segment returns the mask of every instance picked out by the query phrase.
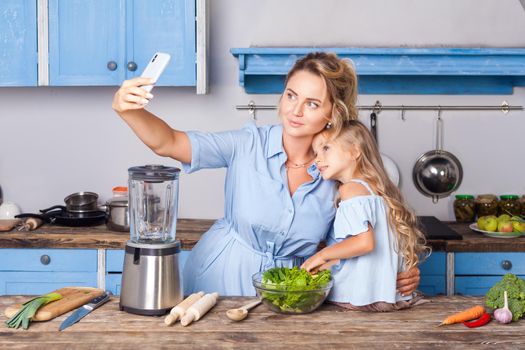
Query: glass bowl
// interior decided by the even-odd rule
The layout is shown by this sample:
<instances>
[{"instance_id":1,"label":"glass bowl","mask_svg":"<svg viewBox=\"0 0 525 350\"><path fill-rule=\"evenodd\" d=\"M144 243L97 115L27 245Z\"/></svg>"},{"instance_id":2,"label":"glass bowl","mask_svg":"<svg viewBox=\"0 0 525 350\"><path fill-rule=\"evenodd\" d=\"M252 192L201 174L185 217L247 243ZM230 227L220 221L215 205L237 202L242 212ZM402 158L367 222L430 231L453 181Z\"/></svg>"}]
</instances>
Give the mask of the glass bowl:
<instances>
[{"instance_id":1,"label":"glass bowl","mask_svg":"<svg viewBox=\"0 0 525 350\"><path fill-rule=\"evenodd\" d=\"M252 282L255 288L258 297L261 298L263 303L274 312L288 314L303 314L312 312L318 308L325 300L329 294L333 284L333 279L330 279L329 283L323 288L311 290L301 290L288 288L285 286L268 283L262 283L262 277L264 272L260 272L253 275Z\"/></svg>"}]
</instances>

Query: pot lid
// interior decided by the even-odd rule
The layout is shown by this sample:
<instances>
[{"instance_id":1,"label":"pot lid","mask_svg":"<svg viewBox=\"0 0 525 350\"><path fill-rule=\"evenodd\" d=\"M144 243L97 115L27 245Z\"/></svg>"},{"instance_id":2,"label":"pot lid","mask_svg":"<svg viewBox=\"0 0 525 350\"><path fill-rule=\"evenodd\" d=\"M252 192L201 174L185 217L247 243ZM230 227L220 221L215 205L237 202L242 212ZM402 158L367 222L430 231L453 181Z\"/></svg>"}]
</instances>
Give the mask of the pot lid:
<instances>
[{"instance_id":1,"label":"pot lid","mask_svg":"<svg viewBox=\"0 0 525 350\"><path fill-rule=\"evenodd\" d=\"M131 180L159 181L175 180L179 177L180 169L175 167L168 167L161 165L146 165L142 166L132 167L128 169L129 175Z\"/></svg>"}]
</instances>

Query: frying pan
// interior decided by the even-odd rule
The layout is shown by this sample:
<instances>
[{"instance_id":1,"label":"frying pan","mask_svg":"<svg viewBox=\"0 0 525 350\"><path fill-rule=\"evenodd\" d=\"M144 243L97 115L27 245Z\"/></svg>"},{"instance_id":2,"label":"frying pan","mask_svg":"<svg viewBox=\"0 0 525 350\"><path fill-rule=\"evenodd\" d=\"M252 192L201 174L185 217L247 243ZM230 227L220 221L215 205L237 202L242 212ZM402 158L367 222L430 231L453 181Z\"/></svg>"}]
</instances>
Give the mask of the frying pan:
<instances>
[{"instance_id":1,"label":"frying pan","mask_svg":"<svg viewBox=\"0 0 525 350\"><path fill-rule=\"evenodd\" d=\"M389 157L382 153L380 153L386 172L392 182L397 186L399 185L400 176L398 168L394 161ZM373 111L370 116L370 120L371 132L377 143L377 114Z\"/></svg>"},{"instance_id":2,"label":"frying pan","mask_svg":"<svg viewBox=\"0 0 525 350\"><path fill-rule=\"evenodd\" d=\"M451 153L442 149L442 119L438 113L436 140L436 149L425 153L420 156L416 162L413 169L413 180L417 189L424 195L432 198L433 203L437 203L439 198L447 197L460 186L463 175L463 171L460 160Z\"/></svg>"},{"instance_id":3,"label":"frying pan","mask_svg":"<svg viewBox=\"0 0 525 350\"><path fill-rule=\"evenodd\" d=\"M27 213L20 214L15 217L20 218L24 218L33 217L42 219L45 223L55 224L63 226L77 227L86 226L94 226L103 224L106 219L106 212L102 211L93 211L81 213L70 212L64 206L55 206L41 211L41 214Z\"/></svg>"}]
</instances>

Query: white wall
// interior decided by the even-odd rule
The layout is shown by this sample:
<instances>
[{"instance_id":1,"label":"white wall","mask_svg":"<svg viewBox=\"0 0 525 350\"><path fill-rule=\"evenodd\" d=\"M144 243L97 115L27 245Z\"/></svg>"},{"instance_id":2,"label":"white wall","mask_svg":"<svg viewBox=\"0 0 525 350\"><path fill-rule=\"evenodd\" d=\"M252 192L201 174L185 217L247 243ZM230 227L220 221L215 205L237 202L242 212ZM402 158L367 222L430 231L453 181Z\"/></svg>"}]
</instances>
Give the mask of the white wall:
<instances>
[{"instance_id":1,"label":"white wall","mask_svg":"<svg viewBox=\"0 0 525 350\"><path fill-rule=\"evenodd\" d=\"M248 95L238 86L238 63L228 50L233 47L264 46L362 46L419 47L423 46L508 47L525 47L525 11L517 0L369 1L359 0L291 1L265 0L210 0L211 10L210 70L211 88L209 95L197 96L191 88L156 88L149 109L178 129L221 130L241 127L248 118L248 113L235 110L235 106L253 100L259 104L276 104L278 95ZM174 160L158 158L142 144L110 108L114 87L41 88L0 88L0 183L6 200L17 202L24 211L35 211L62 202L65 196L76 191L89 190L99 193L102 199L110 198L112 186L127 184L127 167L152 163L179 165ZM504 115L499 112L444 112L444 146L461 160L465 175L459 193L510 193L525 194L525 165L523 161L525 112L514 112ZM411 175L413 164L420 154L434 147L435 112L408 112L404 123L397 112L385 111L379 115L378 128L380 148L397 162L401 172L403 193L419 214L434 215L442 219L452 219L452 197L443 199L437 204L419 194L413 185ZM209 170L181 177L179 217L216 218L223 214L223 170ZM359 104L372 104L379 99L384 104L427 104L498 105L504 100L517 105L525 105L525 89L518 88L509 96L438 96L360 95ZM261 123L277 122L275 111L257 111ZM365 111L362 120L367 121Z\"/></svg>"}]
</instances>

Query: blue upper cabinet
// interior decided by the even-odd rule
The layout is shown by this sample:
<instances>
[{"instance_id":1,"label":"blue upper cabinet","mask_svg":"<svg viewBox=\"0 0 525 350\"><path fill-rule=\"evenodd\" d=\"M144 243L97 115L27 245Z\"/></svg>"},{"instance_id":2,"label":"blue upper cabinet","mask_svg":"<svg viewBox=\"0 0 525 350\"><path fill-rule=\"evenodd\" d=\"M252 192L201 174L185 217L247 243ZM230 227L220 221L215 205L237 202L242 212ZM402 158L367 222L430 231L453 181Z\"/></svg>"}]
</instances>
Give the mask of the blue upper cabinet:
<instances>
[{"instance_id":1,"label":"blue upper cabinet","mask_svg":"<svg viewBox=\"0 0 525 350\"><path fill-rule=\"evenodd\" d=\"M125 42L124 22L125 18L125 0L49 0L49 83L54 86L75 85L118 85L125 77L125 52L124 48Z\"/></svg>"},{"instance_id":2,"label":"blue upper cabinet","mask_svg":"<svg viewBox=\"0 0 525 350\"><path fill-rule=\"evenodd\" d=\"M158 1L136 0L130 1L131 5L127 9L127 17L134 19L127 22L127 36L126 49L129 68L134 68L133 62L137 67L135 71L127 69L127 78L140 75L155 52L165 52L171 55L170 63L156 85L165 85L192 86L196 85L195 14L195 0L170 0Z\"/></svg>"},{"instance_id":3,"label":"blue upper cabinet","mask_svg":"<svg viewBox=\"0 0 525 350\"><path fill-rule=\"evenodd\" d=\"M158 85L171 86L196 86L195 19L195 0L168 0L158 1L136 0L49 0L49 85L56 86L87 85L119 85L124 80L141 74L149 60L155 52L168 52L172 57L171 62L159 81Z\"/></svg>"},{"instance_id":4,"label":"blue upper cabinet","mask_svg":"<svg viewBox=\"0 0 525 350\"><path fill-rule=\"evenodd\" d=\"M2 0L0 3L0 86L37 86L37 66L38 62L37 47L37 23L36 0Z\"/></svg>"}]
</instances>

